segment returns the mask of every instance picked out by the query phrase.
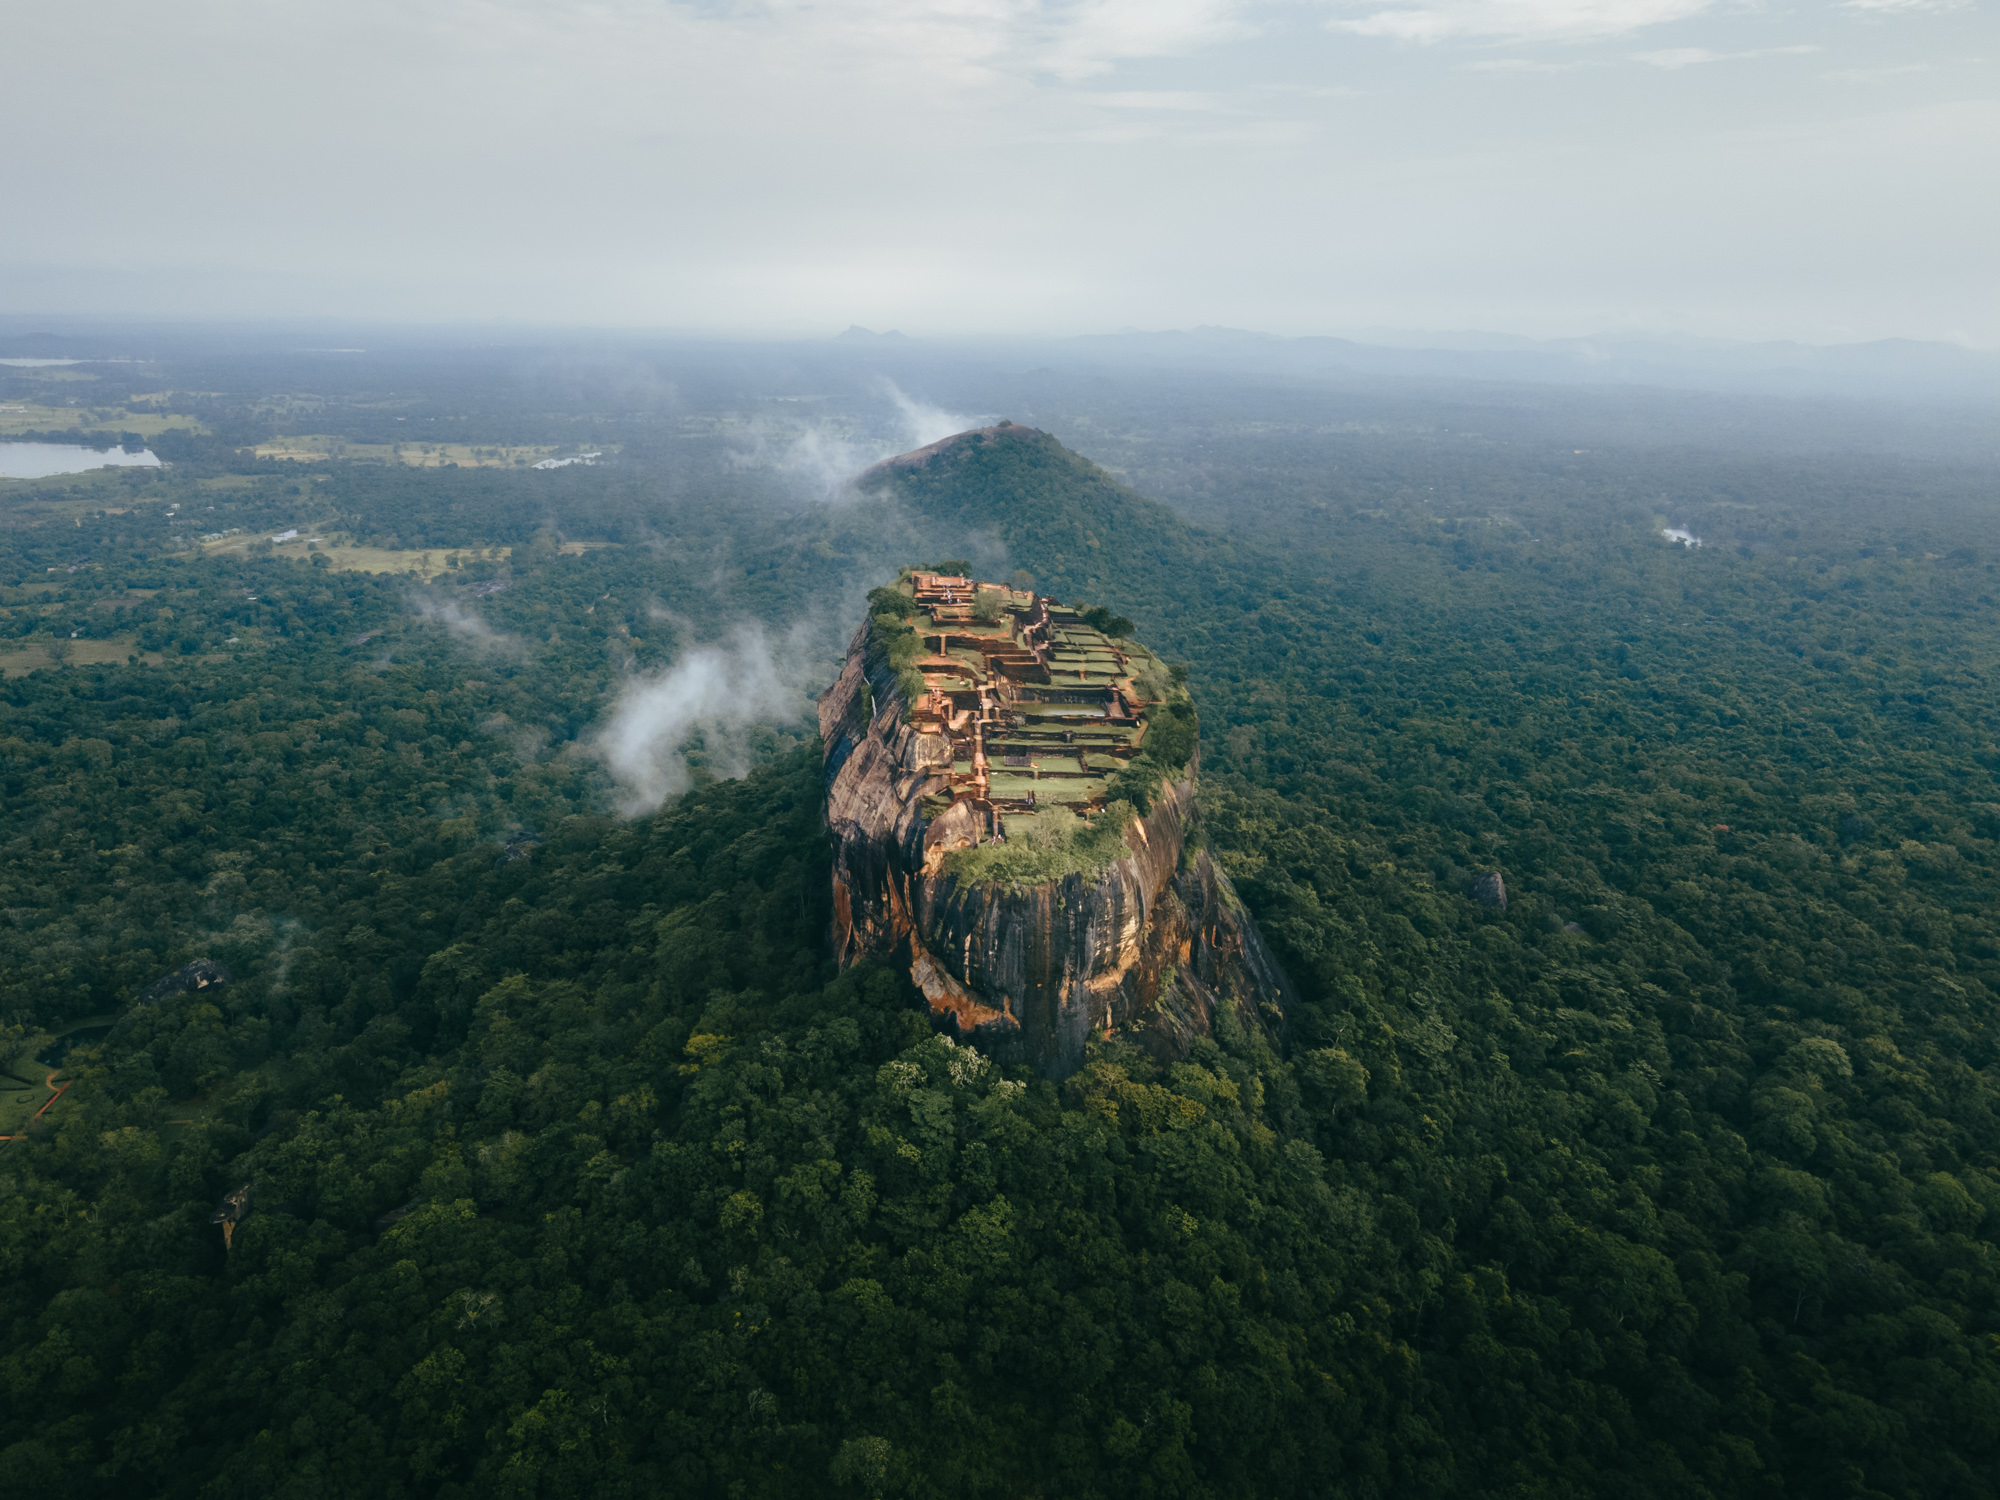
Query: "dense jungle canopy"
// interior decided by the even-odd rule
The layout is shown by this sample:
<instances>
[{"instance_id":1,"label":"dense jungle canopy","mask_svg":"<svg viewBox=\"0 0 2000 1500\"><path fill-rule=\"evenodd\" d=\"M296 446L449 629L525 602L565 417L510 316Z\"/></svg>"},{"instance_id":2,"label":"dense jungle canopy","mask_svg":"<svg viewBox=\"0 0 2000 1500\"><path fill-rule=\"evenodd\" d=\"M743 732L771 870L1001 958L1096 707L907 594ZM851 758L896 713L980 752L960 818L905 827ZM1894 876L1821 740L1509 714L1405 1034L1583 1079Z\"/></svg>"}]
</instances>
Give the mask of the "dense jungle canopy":
<instances>
[{"instance_id":1,"label":"dense jungle canopy","mask_svg":"<svg viewBox=\"0 0 2000 1500\"><path fill-rule=\"evenodd\" d=\"M1153 500L1043 434L802 509L698 432L674 469L635 431L558 431L552 441L626 441L620 461L548 472L258 460L245 408L214 408L172 469L14 487L0 497L0 661L42 662L0 682L0 1046L24 1094L57 1046L74 1086L0 1155L0 1469L10 1487L91 1496L1984 1496L2000 1491L2000 617L1991 472L1908 460L1239 432L1102 447ZM903 979L829 967L827 855L807 698L752 729L694 728L691 792L633 814L594 738L632 683L755 620L773 657L816 686L894 563L935 554L1123 615L1186 673L1202 729L1202 829L1302 993L1283 1050L1228 1028L1170 1067L1109 1044L1066 1081L1008 1072L932 1036ZM453 554L430 581L170 540L176 504L216 531L316 524L356 545ZM137 1006L141 988L198 955L228 964L232 984ZM245 1183L254 1194L226 1249L217 1207ZM1487 872L1504 877L1504 908L1470 898Z\"/></svg>"}]
</instances>

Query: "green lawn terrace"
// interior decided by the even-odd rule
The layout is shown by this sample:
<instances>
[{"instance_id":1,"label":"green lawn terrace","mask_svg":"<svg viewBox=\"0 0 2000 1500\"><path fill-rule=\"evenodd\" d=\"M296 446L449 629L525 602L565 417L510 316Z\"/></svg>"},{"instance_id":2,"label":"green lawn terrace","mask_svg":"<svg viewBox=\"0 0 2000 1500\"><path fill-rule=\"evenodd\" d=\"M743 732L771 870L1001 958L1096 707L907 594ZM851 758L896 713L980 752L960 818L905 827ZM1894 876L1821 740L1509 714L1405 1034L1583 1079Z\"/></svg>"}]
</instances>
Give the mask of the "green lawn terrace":
<instances>
[{"instance_id":1,"label":"green lawn terrace","mask_svg":"<svg viewBox=\"0 0 2000 1500\"><path fill-rule=\"evenodd\" d=\"M925 651L915 664L925 681L925 696L911 708L910 722L920 733L950 738L951 769L933 780L924 800L932 816L954 802L971 801L990 835L1058 806L1084 817L1104 807L1109 777L1144 746L1151 687L1164 693L1165 665L1134 641L1110 637L1084 621L1078 611L1029 591L952 575L914 572L902 581L918 607L910 621Z\"/></svg>"}]
</instances>

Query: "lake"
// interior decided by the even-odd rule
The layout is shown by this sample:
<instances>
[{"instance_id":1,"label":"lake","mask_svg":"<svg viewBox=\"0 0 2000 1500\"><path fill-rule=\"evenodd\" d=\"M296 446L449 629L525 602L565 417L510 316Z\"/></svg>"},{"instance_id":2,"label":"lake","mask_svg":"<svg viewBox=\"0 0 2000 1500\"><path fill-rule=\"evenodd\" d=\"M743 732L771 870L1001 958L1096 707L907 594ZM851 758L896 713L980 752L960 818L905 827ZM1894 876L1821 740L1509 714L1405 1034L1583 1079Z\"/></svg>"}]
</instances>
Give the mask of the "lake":
<instances>
[{"instance_id":1,"label":"lake","mask_svg":"<svg viewBox=\"0 0 2000 1500\"><path fill-rule=\"evenodd\" d=\"M126 466L157 467L161 462L148 448L129 454L121 447L99 450L77 445L30 442L0 442L0 477L34 479L107 467Z\"/></svg>"}]
</instances>

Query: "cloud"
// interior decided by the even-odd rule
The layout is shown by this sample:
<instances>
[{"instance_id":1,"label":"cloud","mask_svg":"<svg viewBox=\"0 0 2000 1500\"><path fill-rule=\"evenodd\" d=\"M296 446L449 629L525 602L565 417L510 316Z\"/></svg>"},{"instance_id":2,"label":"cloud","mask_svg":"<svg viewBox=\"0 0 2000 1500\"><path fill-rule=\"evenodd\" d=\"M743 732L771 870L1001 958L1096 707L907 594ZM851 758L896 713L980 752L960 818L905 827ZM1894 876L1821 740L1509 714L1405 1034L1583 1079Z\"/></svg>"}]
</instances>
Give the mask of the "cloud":
<instances>
[{"instance_id":1,"label":"cloud","mask_svg":"<svg viewBox=\"0 0 2000 1500\"><path fill-rule=\"evenodd\" d=\"M1833 82L1866 83L1903 75L1932 71L1931 65L1926 63L1913 63L1874 68L1850 68L1828 71L1819 75L1823 81Z\"/></svg>"},{"instance_id":2,"label":"cloud","mask_svg":"<svg viewBox=\"0 0 2000 1500\"><path fill-rule=\"evenodd\" d=\"M860 441L817 423L802 430L777 430L763 424L753 429L753 448L736 454L734 462L745 468L769 468L794 479L816 499L829 499L838 494L852 476L875 461L878 445Z\"/></svg>"},{"instance_id":3,"label":"cloud","mask_svg":"<svg viewBox=\"0 0 2000 1500\"><path fill-rule=\"evenodd\" d=\"M1473 72L1548 74L1572 71L1587 65L1580 61L1554 62L1536 59L1516 58L1500 58L1476 61L1460 65L1460 71Z\"/></svg>"},{"instance_id":4,"label":"cloud","mask_svg":"<svg viewBox=\"0 0 2000 1500\"><path fill-rule=\"evenodd\" d=\"M1568 41L1604 39L1696 16L1716 8L1719 0L1436 0L1433 4L1382 9L1367 15L1329 21L1331 28L1361 35L1429 44L1457 37Z\"/></svg>"},{"instance_id":5,"label":"cloud","mask_svg":"<svg viewBox=\"0 0 2000 1500\"><path fill-rule=\"evenodd\" d=\"M980 425L979 420L910 396L894 381L884 376L875 385L894 413L892 420L872 433L858 434L817 422L803 428L782 427L768 422L752 428L752 447L735 455L735 462L742 467L771 469L794 478L816 499L833 499L844 492L849 479L882 459L925 446L947 436Z\"/></svg>"},{"instance_id":6,"label":"cloud","mask_svg":"<svg viewBox=\"0 0 2000 1500\"><path fill-rule=\"evenodd\" d=\"M1125 61L1185 56L1212 45L1256 34L1244 0L848 0L833 6L814 0L760 0L756 3L663 3L658 0L602 0L588 7L562 7L554 16L543 0L477 0L470 4L431 0L417 8L480 24L503 45L587 32L599 43L621 44L637 65L650 47L666 44L718 53L765 52L780 66L836 66L840 72L907 73L915 69L958 88L1002 78L1076 81L1109 72Z\"/></svg>"},{"instance_id":7,"label":"cloud","mask_svg":"<svg viewBox=\"0 0 2000 1500\"><path fill-rule=\"evenodd\" d=\"M523 649L519 638L495 631L474 611L466 609L456 601L426 590L418 592L411 597L411 607L419 616L441 625L454 637L478 650L518 654Z\"/></svg>"},{"instance_id":8,"label":"cloud","mask_svg":"<svg viewBox=\"0 0 2000 1500\"><path fill-rule=\"evenodd\" d=\"M648 811L693 786L688 750L698 740L707 770L732 778L747 774L751 761L747 732L757 726L779 726L801 719L812 703L807 680L822 668L806 644L806 631L795 631L782 648L772 646L760 624L744 624L723 644L693 648L668 670L627 684L608 723L591 742L621 788L623 810L629 814Z\"/></svg>"},{"instance_id":9,"label":"cloud","mask_svg":"<svg viewBox=\"0 0 2000 1500\"><path fill-rule=\"evenodd\" d=\"M976 420L910 397L893 381L885 378L881 385L902 416L907 447L901 451L924 447L943 438L979 425ZM882 453L879 457L894 456Z\"/></svg>"},{"instance_id":10,"label":"cloud","mask_svg":"<svg viewBox=\"0 0 2000 1500\"><path fill-rule=\"evenodd\" d=\"M1119 61L1180 56L1255 33L1242 14L1243 7L1225 0L1091 0L1084 4L1062 7L1053 5L1019 6L1016 10L1037 12L1047 32L1037 51L1039 64L1060 79L1072 81L1111 70Z\"/></svg>"},{"instance_id":11,"label":"cloud","mask_svg":"<svg viewBox=\"0 0 2000 1500\"><path fill-rule=\"evenodd\" d=\"M1082 101L1101 109L1204 113L1224 112L1228 107L1221 96L1213 93L1196 91L1097 91L1082 95Z\"/></svg>"},{"instance_id":12,"label":"cloud","mask_svg":"<svg viewBox=\"0 0 2000 1500\"><path fill-rule=\"evenodd\" d=\"M1735 336L1869 337L1961 325L1994 342L1990 204L1964 186L1991 169L1984 129L1908 159L1877 150L1872 126L1838 119L1873 102L1758 88L1752 70L1632 63L1632 51L1823 40L1826 69L1903 61L1966 69L1964 24L1919 13L1937 0L1867 0L1802 9L1717 0L1391 0L1125 5L1059 0L355 0L344 6L99 0L87 6L17 6L0 53L0 126L14 145L0 230L0 308L26 314L489 320L810 337L854 322L923 332L1032 335L1219 322L1303 334L1380 323L1547 331L1659 322ZM63 152L40 150L55 119L69 155L111 160L142 135L156 156L205 161L218 176L262 184L255 201L178 192L171 174L137 174L114 195L78 194ZM828 425L784 464L818 491L878 453L893 411L876 421ZM537 183L561 183L494 235L487 209ZM1787 125L1798 130L1747 159L1731 133ZM639 372L632 406L672 411L676 395ZM811 416L774 412L774 460ZM1852 148L1853 165L1824 162L1826 129ZM1605 91L1607 64L1648 88ZM1894 27L1895 58L1866 48ZM406 170L418 138L427 170Z\"/></svg>"},{"instance_id":13,"label":"cloud","mask_svg":"<svg viewBox=\"0 0 2000 1500\"><path fill-rule=\"evenodd\" d=\"M1803 45L1725 52L1696 47L1675 48L1632 54L1632 60L1654 67L1670 71L1709 63L1747 60L1766 57L1814 54L1822 50L1818 45Z\"/></svg>"},{"instance_id":14,"label":"cloud","mask_svg":"<svg viewBox=\"0 0 2000 1500\"><path fill-rule=\"evenodd\" d=\"M1843 0L1842 8L1876 13L1897 14L1952 11L1969 8L1973 0Z\"/></svg>"}]
</instances>

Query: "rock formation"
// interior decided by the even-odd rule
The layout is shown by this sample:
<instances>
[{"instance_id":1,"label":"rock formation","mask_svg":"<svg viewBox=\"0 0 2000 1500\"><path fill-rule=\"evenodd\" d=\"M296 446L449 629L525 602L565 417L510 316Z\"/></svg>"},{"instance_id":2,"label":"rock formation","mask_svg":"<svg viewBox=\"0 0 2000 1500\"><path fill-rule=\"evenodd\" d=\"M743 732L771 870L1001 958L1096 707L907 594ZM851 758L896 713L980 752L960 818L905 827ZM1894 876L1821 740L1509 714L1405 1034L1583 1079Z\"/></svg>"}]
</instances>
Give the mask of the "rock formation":
<instances>
[{"instance_id":1,"label":"rock formation","mask_svg":"<svg viewBox=\"0 0 2000 1500\"><path fill-rule=\"evenodd\" d=\"M1291 990L1226 878L1203 850L1189 848L1199 759L1191 706L1151 652L1088 624L1093 618L1028 592L918 571L854 638L841 676L818 703L834 840L834 945L842 967L871 956L904 965L928 1000L935 1023L1004 1063L1025 1062L1054 1078L1076 1069L1090 1035L1126 1034L1163 1058L1179 1056L1228 1009L1241 1025L1281 1031ZM1043 849L1054 851L1046 878L1029 878Z\"/></svg>"},{"instance_id":2,"label":"rock formation","mask_svg":"<svg viewBox=\"0 0 2000 1500\"><path fill-rule=\"evenodd\" d=\"M204 957L192 960L180 969L163 976L147 988L139 997L139 1004L151 1006L179 994L227 985L233 977L226 966L217 961Z\"/></svg>"},{"instance_id":3,"label":"rock formation","mask_svg":"<svg viewBox=\"0 0 2000 1500\"><path fill-rule=\"evenodd\" d=\"M249 1214L254 1197L254 1182L248 1182L223 1196L211 1218L210 1223L221 1226L225 1251L232 1248L234 1228Z\"/></svg>"}]
</instances>

